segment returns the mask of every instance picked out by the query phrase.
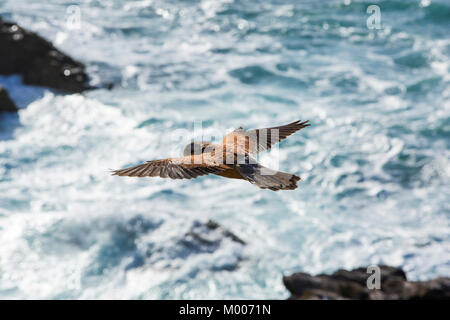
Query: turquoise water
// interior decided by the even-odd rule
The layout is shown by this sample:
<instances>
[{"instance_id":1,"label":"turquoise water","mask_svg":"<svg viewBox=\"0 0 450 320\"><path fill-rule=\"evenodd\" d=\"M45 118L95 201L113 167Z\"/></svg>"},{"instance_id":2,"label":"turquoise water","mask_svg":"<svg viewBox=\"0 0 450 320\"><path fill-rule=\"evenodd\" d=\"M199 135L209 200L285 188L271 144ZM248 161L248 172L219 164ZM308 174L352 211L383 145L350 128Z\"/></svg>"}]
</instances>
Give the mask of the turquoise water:
<instances>
[{"instance_id":1,"label":"turquoise water","mask_svg":"<svg viewBox=\"0 0 450 320\"><path fill-rule=\"evenodd\" d=\"M380 263L403 267L411 279L427 279L438 276L450 276L450 36L450 5L448 1L218 1L60 1L0 0L0 15L48 38L59 48L86 63L93 84L112 82L116 86L110 91L103 89L79 94L59 95L46 89L22 85L18 77L0 77L0 83L8 89L21 108L17 116L3 116L0 121L0 298L144 298L200 298L287 298L281 276L299 270L316 273ZM246 182L207 176L193 181L178 181L111 177L107 171L144 161L177 155L189 140L194 123L203 122L204 135L217 135L238 127L253 128L283 124L299 119L309 119L312 125L284 141L277 152L262 155L262 162L270 164L277 158L281 170L298 174L303 178L297 191L277 193L258 189ZM215 220L247 242L245 247L226 239L211 248L190 250L183 242L194 221ZM381 9L381 29L368 29L366 7L376 3ZM80 29L67 28L67 6L76 4L81 9Z\"/></svg>"}]
</instances>

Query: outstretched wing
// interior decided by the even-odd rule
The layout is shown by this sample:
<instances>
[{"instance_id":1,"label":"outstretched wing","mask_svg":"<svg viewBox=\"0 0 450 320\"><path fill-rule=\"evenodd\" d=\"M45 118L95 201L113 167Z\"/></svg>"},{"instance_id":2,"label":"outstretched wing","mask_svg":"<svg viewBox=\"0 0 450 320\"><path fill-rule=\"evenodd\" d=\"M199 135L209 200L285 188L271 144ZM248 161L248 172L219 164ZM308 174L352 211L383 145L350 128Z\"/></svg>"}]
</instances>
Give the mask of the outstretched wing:
<instances>
[{"instance_id":1,"label":"outstretched wing","mask_svg":"<svg viewBox=\"0 0 450 320\"><path fill-rule=\"evenodd\" d=\"M248 153L255 154L270 149L275 144L286 138L297 131L309 126L308 120L304 121L299 120L283 126L249 130L243 130L242 127L230 133L224 138L223 143L228 149L236 151L243 150Z\"/></svg>"},{"instance_id":2,"label":"outstretched wing","mask_svg":"<svg viewBox=\"0 0 450 320\"><path fill-rule=\"evenodd\" d=\"M113 175L137 177L157 177L177 179L189 179L212 173L218 173L228 169L229 167L221 163L214 157L208 154L202 154L200 155L195 155L178 158L171 158L160 160L149 161L144 164L128 168L113 171Z\"/></svg>"}]
</instances>

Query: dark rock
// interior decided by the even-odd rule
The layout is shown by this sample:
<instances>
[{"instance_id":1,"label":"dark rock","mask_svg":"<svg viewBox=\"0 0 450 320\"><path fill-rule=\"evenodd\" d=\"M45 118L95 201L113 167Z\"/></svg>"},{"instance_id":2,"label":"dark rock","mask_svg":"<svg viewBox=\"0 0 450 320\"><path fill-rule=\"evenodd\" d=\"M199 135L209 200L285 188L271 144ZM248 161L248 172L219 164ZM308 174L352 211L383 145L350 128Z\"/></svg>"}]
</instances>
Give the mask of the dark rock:
<instances>
[{"instance_id":1,"label":"dark rock","mask_svg":"<svg viewBox=\"0 0 450 320\"><path fill-rule=\"evenodd\" d=\"M411 295L411 299L426 299L430 300L443 299L450 300L450 278L441 277L432 280L414 283L416 287L414 291L414 295Z\"/></svg>"},{"instance_id":2,"label":"dark rock","mask_svg":"<svg viewBox=\"0 0 450 320\"><path fill-rule=\"evenodd\" d=\"M316 292L323 296L326 291L329 300L333 296L338 296L342 299L346 298L349 299L367 299L369 294L367 288L357 282L337 279L332 276L324 275L312 276L305 273L296 273L288 277L283 277L283 281L286 287L292 294L292 299L304 299L306 296L312 298L312 293Z\"/></svg>"},{"instance_id":3,"label":"dark rock","mask_svg":"<svg viewBox=\"0 0 450 320\"><path fill-rule=\"evenodd\" d=\"M13 102L9 96L8 92L4 88L0 86L0 112L17 112L18 109L14 102Z\"/></svg>"},{"instance_id":4,"label":"dark rock","mask_svg":"<svg viewBox=\"0 0 450 320\"><path fill-rule=\"evenodd\" d=\"M219 224L212 220L210 220L206 223L206 227L212 230L219 230L223 235L224 236L229 238L234 241L243 245L247 244L241 239L230 231L220 226Z\"/></svg>"},{"instance_id":5,"label":"dark rock","mask_svg":"<svg viewBox=\"0 0 450 320\"><path fill-rule=\"evenodd\" d=\"M367 268L358 268L351 271L340 269L333 273L333 277L338 280L348 281L355 282L359 283L361 285L366 286L367 279L369 275L367 272ZM393 267L387 266L380 266L381 276L381 281L389 279L392 277L397 276L406 281L406 274L401 269Z\"/></svg>"},{"instance_id":6,"label":"dark rock","mask_svg":"<svg viewBox=\"0 0 450 320\"><path fill-rule=\"evenodd\" d=\"M337 294L330 291L327 291L319 289L307 289L309 290L305 290L302 296L303 301L304 300L341 300L346 299L341 296ZM294 299L296 300L298 298L293 298L292 295L290 299Z\"/></svg>"},{"instance_id":7,"label":"dark rock","mask_svg":"<svg viewBox=\"0 0 450 320\"><path fill-rule=\"evenodd\" d=\"M413 282L407 281L406 275L402 269L388 266L380 266L381 276L380 280L381 288L379 289L369 290L366 284L368 278L372 274L366 272L367 268L359 268L349 271L341 269L330 275L321 274L314 276L302 272L283 277L283 282L286 288L290 291L291 295L290 299L332 299L383 300L431 299L450 299L450 278L438 278L433 280Z\"/></svg>"},{"instance_id":8,"label":"dark rock","mask_svg":"<svg viewBox=\"0 0 450 320\"><path fill-rule=\"evenodd\" d=\"M300 273L295 273L290 276L283 277L283 282L285 286L290 292L293 297L299 297L303 296L304 292L308 290L315 289L321 289L323 286L320 277L315 277L310 275L306 273L298 272Z\"/></svg>"},{"instance_id":9,"label":"dark rock","mask_svg":"<svg viewBox=\"0 0 450 320\"><path fill-rule=\"evenodd\" d=\"M186 268L185 262L187 258L214 256L216 256L205 265L192 265L190 268L190 276L194 277L199 272L203 271L207 268L212 271L221 271L226 270L231 271L236 270L243 259L243 240L235 241L233 238L226 235L225 229L214 222L206 222L194 220L191 224L187 225L185 233L175 234L165 241L151 242L145 250L140 250L141 260L132 263L136 265L152 265L158 268L175 270L181 268ZM146 263L141 263L143 259ZM230 256L230 249L232 253ZM143 248L141 244L140 248Z\"/></svg>"},{"instance_id":10,"label":"dark rock","mask_svg":"<svg viewBox=\"0 0 450 320\"><path fill-rule=\"evenodd\" d=\"M204 247L204 246L213 248L219 245L223 238L228 238L237 243L244 245L246 244L245 242L230 231L224 228L217 223L211 220L206 223L202 223L198 221L194 221L190 229L185 235L184 239L182 240L184 243L194 247Z\"/></svg>"},{"instance_id":11,"label":"dark rock","mask_svg":"<svg viewBox=\"0 0 450 320\"><path fill-rule=\"evenodd\" d=\"M20 74L25 84L44 86L71 93L80 92L90 88L88 84L88 78L83 64L75 60L58 50L48 41L36 34L20 27L16 24L0 20L0 73L5 75Z\"/></svg>"}]
</instances>

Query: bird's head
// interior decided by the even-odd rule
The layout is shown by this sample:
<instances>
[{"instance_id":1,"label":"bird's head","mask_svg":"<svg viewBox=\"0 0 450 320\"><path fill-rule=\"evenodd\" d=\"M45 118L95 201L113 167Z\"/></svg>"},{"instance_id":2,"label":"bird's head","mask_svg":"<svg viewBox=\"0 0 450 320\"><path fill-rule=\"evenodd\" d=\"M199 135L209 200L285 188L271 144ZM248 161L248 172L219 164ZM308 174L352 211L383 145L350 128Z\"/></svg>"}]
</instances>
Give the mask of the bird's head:
<instances>
[{"instance_id":1,"label":"bird's head","mask_svg":"<svg viewBox=\"0 0 450 320\"><path fill-rule=\"evenodd\" d=\"M191 142L184 148L183 155L186 156L193 155L197 155L202 154L210 143L192 142Z\"/></svg>"}]
</instances>

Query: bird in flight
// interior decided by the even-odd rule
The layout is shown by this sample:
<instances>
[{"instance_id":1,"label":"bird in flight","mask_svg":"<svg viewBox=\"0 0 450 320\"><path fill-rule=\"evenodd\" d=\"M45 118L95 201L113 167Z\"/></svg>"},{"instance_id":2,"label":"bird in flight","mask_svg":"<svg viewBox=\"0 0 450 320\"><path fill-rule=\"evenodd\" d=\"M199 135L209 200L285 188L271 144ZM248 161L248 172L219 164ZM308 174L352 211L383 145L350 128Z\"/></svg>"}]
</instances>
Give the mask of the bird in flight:
<instances>
[{"instance_id":1,"label":"bird in flight","mask_svg":"<svg viewBox=\"0 0 450 320\"><path fill-rule=\"evenodd\" d=\"M119 170L114 170L111 174L119 176L142 177L158 177L176 179L190 179L209 174L213 174L228 178L246 180L262 189L269 189L274 191L283 190L293 190L297 188L297 182L302 179L295 175L274 170L264 167L255 160L254 156L260 152L270 149L275 144L286 138L297 131L311 125L306 121L296 121L283 126L259 129L245 130L241 127L226 135L221 144L194 142L188 144L184 150L183 157L149 161L147 163Z\"/></svg>"}]
</instances>

